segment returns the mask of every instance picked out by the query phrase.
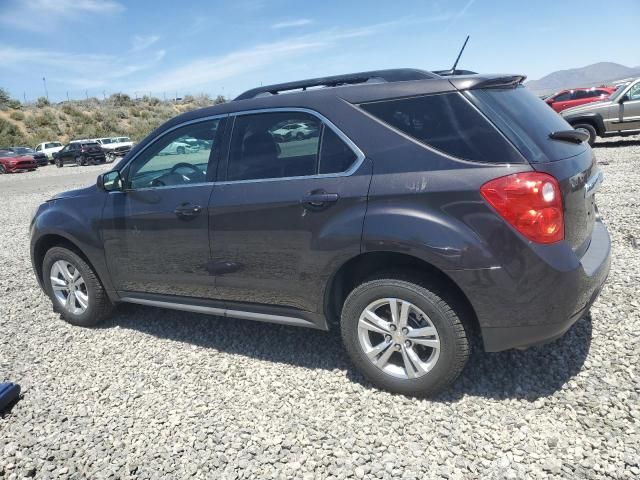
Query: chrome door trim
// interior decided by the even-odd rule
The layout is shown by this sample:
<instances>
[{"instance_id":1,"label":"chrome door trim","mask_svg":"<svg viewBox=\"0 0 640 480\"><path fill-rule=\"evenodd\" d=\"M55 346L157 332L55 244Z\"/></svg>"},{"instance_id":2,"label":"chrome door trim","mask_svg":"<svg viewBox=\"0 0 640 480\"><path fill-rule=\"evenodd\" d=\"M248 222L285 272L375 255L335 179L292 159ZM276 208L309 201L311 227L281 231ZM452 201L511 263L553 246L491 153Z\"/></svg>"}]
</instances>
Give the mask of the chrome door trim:
<instances>
[{"instance_id":1,"label":"chrome door trim","mask_svg":"<svg viewBox=\"0 0 640 480\"><path fill-rule=\"evenodd\" d=\"M144 299L132 297L123 297L119 301L130 303L176 310L222 316L232 318L236 318L288 325L294 326L315 327L313 323L301 318L270 314L243 311L188 304L156 300Z\"/></svg>"}]
</instances>

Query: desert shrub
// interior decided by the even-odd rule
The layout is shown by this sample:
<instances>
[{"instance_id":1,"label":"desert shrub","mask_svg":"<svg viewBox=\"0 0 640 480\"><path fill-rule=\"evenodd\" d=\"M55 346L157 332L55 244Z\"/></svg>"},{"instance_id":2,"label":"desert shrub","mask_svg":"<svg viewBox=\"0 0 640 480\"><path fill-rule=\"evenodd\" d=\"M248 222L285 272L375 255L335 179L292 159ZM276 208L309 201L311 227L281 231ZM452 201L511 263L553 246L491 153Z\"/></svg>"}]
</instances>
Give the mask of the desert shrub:
<instances>
[{"instance_id":1,"label":"desert shrub","mask_svg":"<svg viewBox=\"0 0 640 480\"><path fill-rule=\"evenodd\" d=\"M113 93L109 98L109 100L113 105L118 107L131 105L133 103L130 96L126 94L122 93Z\"/></svg>"},{"instance_id":2,"label":"desert shrub","mask_svg":"<svg viewBox=\"0 0 640 480\"><path fill-rule=\"evenodd\" d=\"M225 96L219 95L213 100L213 103L214 105L226 103L228 101Z\"/></svg>"},{"instance_id":3,"label":"desert shrub","mask_svg":"<svg viewBox=\"0 0 640 480\"><path fill-rule=\"evenodd\" d=\"M49 100L45 97L42 97L42 96L38 98L36 102L36 106L39 108L42 108L50 105L50 104Z\"/></svg>"},{"instance_id":4,"label":"desert shrub","mask_svg":"<svg viewBox=\"0 0 640 480\"><path fill-rule=\"evenodd\" d=\"M23 134L17 126L11 122L0 118L0 145L9 145L24 144L27 140Z\"/></svg>"},{"instance_id":5,"label":"desert shrub","mask_svg":"<svg viewBox=\"0 0 640 480\"><path fill-rule=\"evenodd\" d=\"M22 121L25 119L25 115L22 111L16 110L17 111L12 111L9 115L11 119L18 121Z\"/></svg>"}]
</instances>

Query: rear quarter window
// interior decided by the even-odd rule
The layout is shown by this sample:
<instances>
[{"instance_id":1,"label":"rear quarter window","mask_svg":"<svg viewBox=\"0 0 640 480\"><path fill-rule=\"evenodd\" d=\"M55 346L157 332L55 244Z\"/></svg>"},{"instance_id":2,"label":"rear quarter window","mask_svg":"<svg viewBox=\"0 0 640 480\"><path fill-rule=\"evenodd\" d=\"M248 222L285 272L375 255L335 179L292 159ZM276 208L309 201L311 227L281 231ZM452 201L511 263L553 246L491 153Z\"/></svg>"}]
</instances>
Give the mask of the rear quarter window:
<instances>
[{"instance_id":1,"label":"rear quarter window","mask_svg":"<svg viewBox=\"0 0 640 480\"><path fill-rule=\"evenodd\" d=\"M360 104L361 108L388 125L426 145L451 156L472 161L491 163L522 163L523 159L514 148L498 130L459 93L448 93Z\"/></svg>"},{"instance_id":2,"label":"rear quarter window","mask_svg":"<svg viewBox=\"0 0 640 480\"><path fill-rule=\"evenodd\" d=\"M570 125L558 114L523 85L515 88L470 90L467 94L484 114L499 126L501 130L520 150L525 157L531 162L541 162L558 160L581 154L587 147L586 143L578 144L549 138L549 134L553 132L573 129Z\"/></svg>"}]
</instances>

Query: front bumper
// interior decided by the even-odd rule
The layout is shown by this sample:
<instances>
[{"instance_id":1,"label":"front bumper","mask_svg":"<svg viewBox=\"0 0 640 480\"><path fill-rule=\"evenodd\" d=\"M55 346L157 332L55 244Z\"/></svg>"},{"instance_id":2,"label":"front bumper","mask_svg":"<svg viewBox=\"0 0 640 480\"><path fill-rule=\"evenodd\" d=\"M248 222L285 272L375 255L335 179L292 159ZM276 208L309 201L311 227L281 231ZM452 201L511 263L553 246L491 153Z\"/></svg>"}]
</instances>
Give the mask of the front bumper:
<instances>
[{"instance_id":1,"label":"front bumper","mask_svg":"<svg viewBox=\"0 0 640 480\"><path fill-rule=\"evenodd\" d=\"M476 313L480 325L485 351L499 351L515 348L524 348L550 342L560 337L578 320L584 317L599 295L610 269L611 245L609 234L603 223L597 221L594 226L590 245L575 268L559 270L540 260L537 265L531 265L522 272L522 278L514 279L501 268L479 271L471 270L448 273L467 295Z\"/></svg>"}]
</instances>

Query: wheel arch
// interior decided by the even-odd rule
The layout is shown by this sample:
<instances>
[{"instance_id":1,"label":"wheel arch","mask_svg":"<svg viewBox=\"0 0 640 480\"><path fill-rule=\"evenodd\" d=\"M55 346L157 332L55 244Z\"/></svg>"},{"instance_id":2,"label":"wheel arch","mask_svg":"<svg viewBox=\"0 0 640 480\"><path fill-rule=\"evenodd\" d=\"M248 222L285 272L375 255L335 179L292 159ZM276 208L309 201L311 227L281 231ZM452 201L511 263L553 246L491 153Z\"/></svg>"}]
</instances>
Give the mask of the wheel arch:
<instances>
[{"instance_id":1,"label":"wheel arch","mask_svg":"<svg viewBox=\"0 0 640 480\"><path fill-rule=\"evenodd\" d=\"M91 268L102 285L106 287L104 280L96 267L89 257L78 245L78 243L68 237L58 233L48 233L39 237L35 242L32 249L32 262L40 287L44 289L44 282L43 261L47 251L54 247L63 247L72 251L82 258ZM110 289L105 288L109 296L113 297L112 293L110 293Z\"/></svg>"},{"instance_id":2,"label":"wheel arch","mask_svg":"<svg viewBox=\"0 0 640 480\"><path fill-rule=\"evenodd\" d=\"M602 136L605 132L604 120L600 114L596 113L590 114L584 114L565 117L565 120L572 126L582 123L590 124L595 129L598 136Z\"/></svg>"},{"instance_id":3,"label":"wheel arch","mask_svg":"<svg viewBox=\"0 0 640 480\"><path fill-rule=\"evenodd\" d=\"M353 288L375 274L390 270L407 272L417 278L436 282L444 287L447 293L455 297L458 302L462 305L465 311L460 313L467 319L475 333L481 334L478 320L474 309L469 299L462 289L443 271L425 260L408 254L382 251L374 251L362 253L344 262L331 278L325 290L324 303L324 312L329 325L334 325L338 323L342 306L346 298Z\"/></svg>"}]
</instances>

